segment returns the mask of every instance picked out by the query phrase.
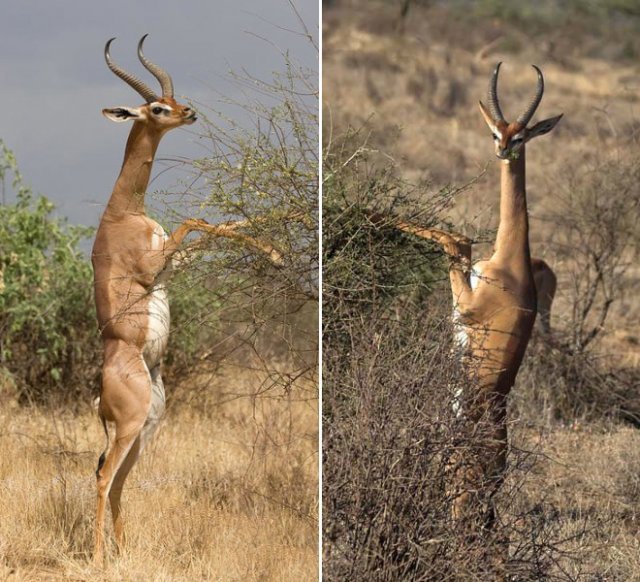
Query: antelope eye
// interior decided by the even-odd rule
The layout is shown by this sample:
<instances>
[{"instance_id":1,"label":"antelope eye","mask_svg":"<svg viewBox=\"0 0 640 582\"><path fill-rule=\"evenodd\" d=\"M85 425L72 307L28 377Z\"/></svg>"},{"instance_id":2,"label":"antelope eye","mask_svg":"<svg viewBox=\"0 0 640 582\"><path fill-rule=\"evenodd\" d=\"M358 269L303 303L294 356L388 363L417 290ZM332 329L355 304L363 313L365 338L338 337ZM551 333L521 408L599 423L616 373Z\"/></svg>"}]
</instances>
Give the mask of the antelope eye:
<instances>
[{"instance_id":1,"label":"antelope eye","mask_svg":"<svg viewBox=\"0 0 640 582\"><path fill-rule=\"evenodd\" d=\"M152 110L153 114L158 115L161 113L162 113L163 109L160 107L153 107Z\"/></svg>"},{"instance_id":2,"label":"antelope eye","mask_svg":"<svg viewBox=\"0 0 640 582\"><path fill-rule=\"evenodd\" d=\"M493 139L497 141L498 139L499 141L499 136L497 134L493 133L492 132Z\"/></svg>"}]
</instances>

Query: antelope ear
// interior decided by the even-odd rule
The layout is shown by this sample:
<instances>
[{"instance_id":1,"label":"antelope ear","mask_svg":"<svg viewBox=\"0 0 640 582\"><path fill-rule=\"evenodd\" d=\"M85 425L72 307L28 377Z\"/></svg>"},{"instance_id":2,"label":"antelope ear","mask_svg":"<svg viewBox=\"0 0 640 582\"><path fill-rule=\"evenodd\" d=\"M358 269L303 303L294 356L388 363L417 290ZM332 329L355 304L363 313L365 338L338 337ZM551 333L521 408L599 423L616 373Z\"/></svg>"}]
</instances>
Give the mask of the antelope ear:
<instances>
[{"instance_id":1,"label":"antelope ear","mask_svg":"<svg viewBox=\"0 0 640 582\"><path fill-rule=\"evenodd\" d=\"M489 112L484 104L480 100L479 103L480 110L485 121L491 130L492 134L496 135L501 136L501 133L496 124L495 121Z\"/></svg>"},{"instance_id":2,"label":"antelope ear","mask_svg":"<svg viewBox=\"0 0 640 582\"><path fill-rule=\"evenodd\" d=\"M145 118L141 108L127 107L117 107L115 108L106 108L102 110L103 115L112 121L120 123L131 120L133 121Z\"/></svg>"},{"instance_id":3,"label":"antelope ear","mask_svg":"<svg viewBox=\"0 0 640 582\"><path fill-rule=\"evenodd\" d=\"M541 121L536 124L528 130L528 140L538 136L543 135L553 130L556 125L563 116L563 113L561 115Z\"/></svg>"}]
</instances>

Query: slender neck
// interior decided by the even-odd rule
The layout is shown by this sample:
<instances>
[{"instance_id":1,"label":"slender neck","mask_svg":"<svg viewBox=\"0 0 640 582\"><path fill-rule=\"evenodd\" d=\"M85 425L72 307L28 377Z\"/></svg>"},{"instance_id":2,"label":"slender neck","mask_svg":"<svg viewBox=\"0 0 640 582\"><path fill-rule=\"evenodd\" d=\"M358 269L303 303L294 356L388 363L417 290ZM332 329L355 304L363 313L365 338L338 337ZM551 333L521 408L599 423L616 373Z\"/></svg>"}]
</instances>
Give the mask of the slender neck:
<instances>
[{"instance_id":1,"label":"slender neck","mask_svg":"<svg viewBox=\"0 0 640 582\"><path fill-rule=\"evenodd\" d=\"M525 150L523 146L519 153L518 158L502 162L501 177L500 221L495 246L494 256L507 262L520 261L524 259L528 264L530 260L530 255L528 233L529 228L525 184Z\"/></svg>"},{"instance_id":2,"label":"slender neck","mask_svg":"<svg viewBox=\"0 0 640 582\"><path fill-rule=\"evenodd\" d=\"M127 214L145 214L145 194L148 184L154 158L162 133L155 131L150 131L147 125L137 122L133 126L127 141L123 164L104 214L118 215Z\"/></svg>"}]
</instances>

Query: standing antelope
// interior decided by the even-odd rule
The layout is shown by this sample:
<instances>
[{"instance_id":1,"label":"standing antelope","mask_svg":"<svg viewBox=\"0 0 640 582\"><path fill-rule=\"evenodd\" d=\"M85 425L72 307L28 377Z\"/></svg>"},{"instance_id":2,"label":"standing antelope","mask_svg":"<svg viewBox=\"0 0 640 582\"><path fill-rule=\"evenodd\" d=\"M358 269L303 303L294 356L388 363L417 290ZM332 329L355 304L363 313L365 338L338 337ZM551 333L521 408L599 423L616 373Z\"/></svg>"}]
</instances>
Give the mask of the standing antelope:
<instances>
[{"instance_id":1,"label":"standing antelope","mask_svg":"<svg viewBox=\"0 0 640 582\"><path fill-rule=\"evenodd\" d=\"M268 254L277 263L280 257L273 247L236 231L247 221L212 226L200 219L186 219L172 234L166 234L160 225L145 214L145 195L156 150L163 135L169 130L196 122L196 113L189 107L174 100L172 79L164 70L147 60L141 51L146 35L138 43L138 55L142 64L160 83L163 95L159 98L147 85L115 64L108 53L113 38L106 43L104 54L109 69L139 93L147 102L139 107L119 107L103 110L103 114L113 122L133 121L120 173L99 225L92 253L96 309L104 347L104 359L98 412L106 434L107 446L99 460L97 471L97 502L94 560L98 565L103 563L104 527L107 495L110 503L118 550L124 546L124 531L121 510L121 496L124 481L154 433L165 408L165 395L161 372L161 364L167 348L170 321L167 294L164 282L171 267L171 259L189 232L198 231L234 239ZM115 424L115 438L110 446L108 422Z\"/></svg>"},{"instance_id":2,"label":"standing antelope","mask_svg":"<svg viewBox=\"0 0 640 582\"><path fill-rule=\"evenodd\" d=\"M462 457L453 472L453 518L473 520L481 529L490 528L496 518L491 498L500 485L506 462L507 447L506 400L515 380L531 335L537 310L536 277L540 286L544 285L543 330L548 330L550 305L555 291L555 276L546 263L530 257L529 230L525 185L525 142L551 131L563 115L557 116L527 127L543 96L544 82L540 69L534 65L538 78L535 96L521 116L514 123L508 123L501 112L497 92L498 75L501 63L497 64L491 78L488 95L488 108L480 101L480 110L493 135L497 157L502 160L501 175L500 219L493 254L489 259L471 265L471 246L468 238L436 229L424 229L408 223L398 222L395 227L439 243L452 260L449 270L454 309L455 343L463 350L466 384L460 392L456 404L466 418L485 427L481 433L483 441L472 459Z\"/></svg>"}]
</instances>

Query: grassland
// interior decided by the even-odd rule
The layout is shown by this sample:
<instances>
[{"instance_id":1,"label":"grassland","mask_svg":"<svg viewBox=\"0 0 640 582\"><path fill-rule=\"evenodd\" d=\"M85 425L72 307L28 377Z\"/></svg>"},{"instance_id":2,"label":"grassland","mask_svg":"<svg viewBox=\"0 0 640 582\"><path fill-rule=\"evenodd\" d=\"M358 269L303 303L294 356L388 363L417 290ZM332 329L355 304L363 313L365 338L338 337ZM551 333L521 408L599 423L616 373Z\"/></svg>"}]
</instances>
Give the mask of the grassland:
<instances>
[{"instance_id":1,"label":"grassland","mask_svg":"<svg viewBox=\"0 0 640 582\"><path fill-rule=\"evenodd\" d=\"M105 571L98 571L91 565L95 487L94 473L97 457L105 443L96 413L88 409L79 415L13 406L5 400L0 417L0 579L7 580L311 580L317 576L317 515L318 509L317 400L313 383L298 379L287 392L273 387L266 373L228 365L214 372L194 375L170 393L167 415L158 434L128 478L123 499L127 525L128 551L118 558L111 542Z\"/></svg>"},{"instance_id":2,"label":"grassland","mask_svg":"<svg viewBox=\"0 0 640 582\"><path fill-rule=\"evenodd\" d=\"M555 426L548 430L534 430L514 427L512 434L512 446L521 450L535 451L536 460L524 474L517 472L510 477L514 482L523 478L515 512L525 507L534 512L552 533L546 532L559 549L557 569L552 569L553 579L566 580L598 580L627 581L640 579L639 536L640 532L638 495L640 486L640 432L632 427L576 422L567 426Z\"/></svg>"}]
</instances>

